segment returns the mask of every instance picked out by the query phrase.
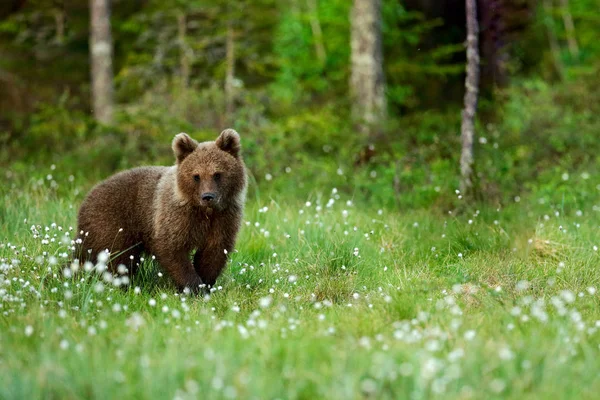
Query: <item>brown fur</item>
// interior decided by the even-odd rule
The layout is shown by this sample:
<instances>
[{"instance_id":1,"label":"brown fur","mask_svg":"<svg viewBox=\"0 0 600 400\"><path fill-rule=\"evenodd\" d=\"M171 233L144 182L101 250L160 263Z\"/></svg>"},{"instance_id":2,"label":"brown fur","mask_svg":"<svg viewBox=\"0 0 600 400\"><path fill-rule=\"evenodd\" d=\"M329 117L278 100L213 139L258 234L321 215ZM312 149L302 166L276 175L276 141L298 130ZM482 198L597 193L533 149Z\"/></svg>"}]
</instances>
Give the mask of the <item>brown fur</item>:
<instances>
[{"instance_id":1,"label":"brown fur","mask_svg":"<svg viewBox=\"0 0 600 400\"><path fill-rule=\"evenodd\" d=\"M81 258L95 262L99 252L108 249L111 254L110 268L115 272L118 265L125 264L133 274L142 252L155 255L160 264L170 275L178 287L198 291L204 284L212 287L227 262L227 254L233 250L237 234L240 227L245 197L246 179L245 167L242 159L239 135L231 129L222 132L215 142L196 142L183 132L175 136L172 146L176 159L176 165L171 167L142 167L121 172L100 183L91 190L80 208L78 222L78 231L82 242L79 247ZM192 264L189 253L196 250ZM210 194L215 197L209 201Z\"/></svg>"}]
</instances>

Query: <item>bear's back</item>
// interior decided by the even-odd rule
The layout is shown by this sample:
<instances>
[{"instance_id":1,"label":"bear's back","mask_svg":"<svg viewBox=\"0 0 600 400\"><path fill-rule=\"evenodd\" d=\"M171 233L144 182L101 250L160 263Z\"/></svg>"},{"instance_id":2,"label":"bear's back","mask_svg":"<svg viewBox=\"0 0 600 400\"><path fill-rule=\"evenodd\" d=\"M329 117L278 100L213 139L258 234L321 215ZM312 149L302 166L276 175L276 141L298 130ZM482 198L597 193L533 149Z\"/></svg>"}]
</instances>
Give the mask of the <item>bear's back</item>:
<instances>
[{"instance_id":1,"label":"bear's back","mask_svg":"<svg viewBox=\"0 0 600 400\"><path fill-rule=\"evenodd\" d=\"M78 231L88 232L93 242L97 242L103 247L110 243L118 236L124 238L125 242L146 240L152 235L152 225L154 197L159 180L169 169L169 167L151 167L140 167L120 172L99 183L89 192L80 209Z\"/></svg>"}]
</instances>

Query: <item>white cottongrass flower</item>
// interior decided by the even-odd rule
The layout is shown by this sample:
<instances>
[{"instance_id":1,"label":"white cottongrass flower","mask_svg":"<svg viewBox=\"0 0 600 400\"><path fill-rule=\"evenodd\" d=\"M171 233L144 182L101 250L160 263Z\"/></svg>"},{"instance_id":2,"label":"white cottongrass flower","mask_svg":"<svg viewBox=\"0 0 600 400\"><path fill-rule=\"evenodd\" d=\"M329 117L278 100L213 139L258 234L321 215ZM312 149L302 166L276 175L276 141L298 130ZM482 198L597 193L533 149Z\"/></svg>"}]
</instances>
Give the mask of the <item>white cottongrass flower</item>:
<instances>
[{"instance_id":1,"label":"white cottongrass flower","mask_svg":"<svg viewBox=\"0 0 600 400\"><path fill-rule=\"evenodd\" d=\"M266 296L259 299L259 306L262 308L266 308L270 306L272 302L272 297L270 296Z\"/></svg>"},{"instance_id":2,"label":"white cottongrass flower","mask_svg":"<svg viewBox=\"0 0 600 400\"><path fill-rule=\"evenodd\" d=\"M132 329L132 330L136 331L142 327L146 322L140 313L134 312L136 313L131 314L131 316L125 320L125 325Z\"/></svg>"},{"instance_id":3,"label":"white cottongrass flower","mask_svg":"<svg viewBox=\"0 0 600 400\"><path fill-rule=\"evenodd\" d=\"M98 259L98 263L104 264L108 261L109 257L109 252L107 251L103 251L99 253L97 259Z\"/></svg>"},{"instance_id":4,"label":"white cottongrass flower","mask_svg":"<svg viewBox=\"0 0 600 400\"><path fill-rule=\"evenodd\" d=\"M506 383L502 380L497 378L495 379L493 379L490 383L490 388L493 392L498 393L499 393L503 392L506 387Z\"/></svg>"},{"instance_id":5,"label":"white cottongrass flower","mask_svg":"<svg viewBox=\"0 0 600 400\"><path fill-rule=\"evenodd\" d=\"M426 380L432 379L438 372L442 367L441 361L434 357L432 357L425 360L422 365L421 370L421 377Z\"/></svg>"},{"instance_id":6,"label":"white cottongrass flower","mask_svg":"<svg viewBox=\"0 0 600 400\"><path fill-rule=\"evenodd\" d=\"M498 353L499 357L503 360L510 360L514 358L514 353L507 347L501 347Z\"/></svg>"},{"instance_id":7,"label":"white cottongrass flower","mask_svg":"<svg viewBox=\"0 0 600 400\"><path fill-rule=\"evenodd\" d=\"M377 382L374 380L369 378L365 378L361 383L361 390L363 394L367 397L370 397L374 395L377 391Z\"/></svg>"},{"instance_id":8,"label":"white cottongrass flower","mask_svg":"<svg viewBox=\"0 0 600 400\"><path fill-rule=\"evenodd\" d=\"M247 329L247 328L242 325L238 325L238 331L243 339L247 339L249 336L250 335L248 330Z\"/></svg>"},{"instance_id":9,"label":"white cottongrass flower","mask_svg":"<svg viewBox=\"0 0 600 400\"><path fill-rule=\"evenodd\" d=\"M530 284L527 280L520 280L516 285L516 290L519 291L523 291L529 288Z\"/></svg>"},{"instance_id":10,"label":"white cottongrass flower","mask_svg":"<svg viewBox=\"0 0 600 400\"><path fill-rule=\"evenodd\" d=\"M462 348L458 348L448 353L448 357L447 355L449 361L452 362L458 361L459 359L463 358L465 353L463 349Z\"/></svg>"},{"instance_id":11,"label":"white cottongrass flower","mask_svg":"<svg viewBox=\"0 0 600 400\"><path fill-rule=\"evenodd\" d=\"M574 293L568 290L562 290L560 293L560 295L567 304L573 303L574 302L576 298Z\"/></svg>"}]
</instances>

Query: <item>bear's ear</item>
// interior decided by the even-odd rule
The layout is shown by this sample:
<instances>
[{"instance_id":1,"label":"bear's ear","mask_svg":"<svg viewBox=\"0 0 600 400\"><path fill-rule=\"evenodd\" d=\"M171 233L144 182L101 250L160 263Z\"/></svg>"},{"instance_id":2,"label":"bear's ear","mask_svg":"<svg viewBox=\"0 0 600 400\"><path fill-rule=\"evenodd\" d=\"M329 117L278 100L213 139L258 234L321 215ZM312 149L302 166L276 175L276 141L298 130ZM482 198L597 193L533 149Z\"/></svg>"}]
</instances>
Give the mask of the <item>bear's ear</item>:
<instances>
[{"instance_id":1,"label":"bear's ear","mask_svg":"<svg viewBox=\"0 0 600 400\"><path fill-rule=\"evenodd\" d=\"M237 158L240 156L241 149L240 136L235 130L231 129L227 129L222 131L215 143L218 148L228 153Z\"/></svg>"},{"instance_id":2,"label":"bear's ear","mask_svg":"<svg viewBox=\"0 0 600 400\"><path fill-rule=\"evenodd\" d=\"M174 138L172 142L172 148L174 152L178 164L182 162L185 158L197 148L198 142L193 139L185 133L178 133Z\"/></svg>"}]
</instances>

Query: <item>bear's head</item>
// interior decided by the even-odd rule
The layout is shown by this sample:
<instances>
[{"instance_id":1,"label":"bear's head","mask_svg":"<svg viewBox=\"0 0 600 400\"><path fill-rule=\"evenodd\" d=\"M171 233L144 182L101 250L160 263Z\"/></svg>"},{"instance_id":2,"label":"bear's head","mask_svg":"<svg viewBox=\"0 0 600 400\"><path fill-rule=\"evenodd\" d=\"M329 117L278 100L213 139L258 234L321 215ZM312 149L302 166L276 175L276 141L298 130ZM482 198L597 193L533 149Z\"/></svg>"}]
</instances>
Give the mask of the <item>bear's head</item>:
<instances>
[{"instance_id":1,"label":"bear's head","mask_svg":"<svg viewBox=\"0 0 600 400\"><path fill-rule=\"evenodd\" d=\"M173 138L172 147L177 161L177 185L178 191L185 201L200 207L219 210L223 210L233 205L241 205L245 193L246 183L246 174L241 152L240 136L234 129L225 129L215 141L198 143L185 133L180 133Z\"/></svg>"}]
</instances>

